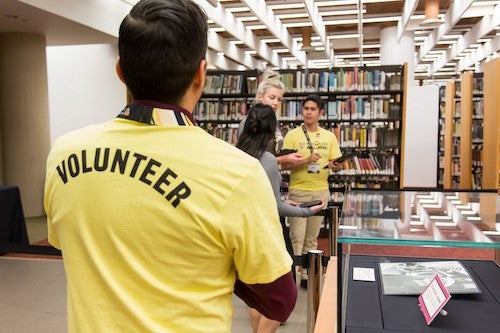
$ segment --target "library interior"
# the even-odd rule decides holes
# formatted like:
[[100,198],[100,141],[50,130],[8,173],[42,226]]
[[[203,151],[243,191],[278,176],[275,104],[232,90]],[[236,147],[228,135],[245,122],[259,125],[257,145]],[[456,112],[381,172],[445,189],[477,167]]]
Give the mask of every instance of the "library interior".
[[[276,112],[281,137],[304,124],[303,106],[310,93],[317,95],[326,103],[317,122],[321,128],[333,133],[343,157],[340,170],[327,170],[329,196],[320,216],[325,216],[317,240],[317,250],[292,257],[297,270],[304,267],[308,273],[307,288],[302,288],[297,280],[298,300],[290,317],[276,331],[293,333],[298,332],[496,332],[500,326],[500,48],[500,0],[193,0],[208,17],[207,69],[203,91],[191,114],[198,127],[235,147],[239,137],[239,128],[259,95],[258,86],[270,72],[284,87]],[[0,225],[0,332],[32,333],[36,331],[67,332],[66,280],[63,254],[48,242],[48,221],[44,206],[46,163],[51,148],[59,137],[85,126],[110,121],[133,99],[115,72],[120,24],[139,0],[4,0],[0,1]],[[245,303],[233,294],[232,333],[253,332]],[[425,315],[426,301],[419,298],[434,283],[451,295],[438,304],[434,316]],[[287,201],[294,171],[281,168],[280,200]],[[290,217],[281,217],[285,233],[290,229]]]

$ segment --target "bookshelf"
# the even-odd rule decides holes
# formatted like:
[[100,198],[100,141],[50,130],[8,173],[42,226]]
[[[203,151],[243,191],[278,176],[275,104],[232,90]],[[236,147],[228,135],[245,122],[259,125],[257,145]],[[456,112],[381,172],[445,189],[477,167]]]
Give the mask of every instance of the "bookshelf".
[[483,188],[482,183],[483,169],[482,171],[483,163],[483,149],[484,115],[484,97],[483,93],[484,89],[484,82],[483,73],[473,73],[472,100],[472,123],[471,140],[472,148],[471,152],[472,182],[472,190],[478,190]]
[[459,189],[472,189],[472,172],[471,174],[472,166],[472,105],[473,83],[473,72],[467,71],[462,73],[460,77],[461,87],[460,104],[461,102],[460,117],[460,174]]
[[[459,81],[450,80],[447,84],[445,94],[445,112],[444,121],[445,127],[443,165],[443,189],[479,190],[486,188],[483,181],[485,173],[484,166],[485,156],[495,156],[495,149],[493,153],[484,151],[484,129],[489,121],[485,116],[485,100],[483,92],[487,87],[482,73],[474,73],[468,71],[461,73]],[[489,117],[496,127],[495,119],[496,115],[494,111]],[[494,93],[489,93],[494,96]]]
[[[403,119],[404,115],[404,83],[406,64],[371,67],[335,68],[327,70],[279,70],[281,80],[285,85],[285,93],[278,116],[284,136],[289,129],[302,124],[301,110],[302,102],[309,93],[316,93],[326,100],[325,116],[320,121],[321,126],[336,133],[343,154],[356,153],[357,157],[344,163],[344,169],[336,173],[331,173],[329,178],[333,199],[341,201],[343,197],[339,194],[349,187],[364,188],[400,188],[401,155]],[[207,76],[206,88],[193,114],[199,125],[214,135],[235,144],[238,125],[254,98],[259,76],[258,71],[208,71]],[[225,74],[231,78],[224,79]]]
[[499,175],[500,165],[500,97],[498,92],[500,91],[500,84],[499,80],[500,74],[500,58],[496,58],[486,63],[484,67],[484,118],[483,141],[483,189],[500,189]]
[[446,114],[446,86],[439,86],[439,102],[438,109],[439,107],[438,126],[438,150],[437,154],[438,158],[437,178],[438,182],[437,187],[441,189],[444,188],[444,168],[445,162],[444,155],[445,157],[446,128],[445,124]]
[[456,127],[454,120],[455,98],[455,80],[449,80],[446,85],[445,90],[445,105],[444,124],[445,128],[444,141],[443,170],[443,189],[454,189],[453,170],[454,165],[453,162],[453,144],[455,140],[454,134],[454,130]]

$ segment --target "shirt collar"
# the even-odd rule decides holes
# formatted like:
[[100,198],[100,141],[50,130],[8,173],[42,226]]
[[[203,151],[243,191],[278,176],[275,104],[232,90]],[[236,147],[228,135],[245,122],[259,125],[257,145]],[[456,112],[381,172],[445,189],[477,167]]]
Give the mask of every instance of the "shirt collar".
[[124,108],[118,116],[118,117],[132,120],[152,125],[167,126],[195,126],[196,123],[191,113],[177,105],[169,104],[148,100],[134,100]]

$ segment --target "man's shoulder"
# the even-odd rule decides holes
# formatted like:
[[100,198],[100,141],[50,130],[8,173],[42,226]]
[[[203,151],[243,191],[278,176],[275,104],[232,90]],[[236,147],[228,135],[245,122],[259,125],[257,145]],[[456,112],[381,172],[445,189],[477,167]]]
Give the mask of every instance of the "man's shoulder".
[[291,129],[289,129],[286,133],[286,135],[295,135],[297,133],[301,133],[302,131],[301,127],[299,126],[296,127]]
[[55,143],[72,142],[77,141],[80,139],[87,139],[89,135],[102,131],[110,125],[110,121],[100,123],[87,125],[70,131],[63,134],[56,138]]
[[333,134],[333,132],[325,128],[320,126],[319,128],[321,132],[331,134]]

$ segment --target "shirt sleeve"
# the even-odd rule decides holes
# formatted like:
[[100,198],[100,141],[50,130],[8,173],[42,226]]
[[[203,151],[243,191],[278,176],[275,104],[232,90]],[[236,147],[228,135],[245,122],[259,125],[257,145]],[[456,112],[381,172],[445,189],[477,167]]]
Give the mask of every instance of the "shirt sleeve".
[[290,271],[292,260],[286,249],[274,194],[266,174],[259,161],[255,160],[255,166],[249,169],[247,174],[243,175],[239,184],[228,199],[228,203],[220,213],[225,230],[221,236],[227,248],[232,254],[238,277],[244,284],[264,284],[272,282]]
[[288,216],[307,217],[312,215],[312,210],[309,208],[304,208],[287,204],[281,197],[281,191],[280,193],[282,179],[277,162],[275,156],[268,152],[266,152],[261,156],[260,161],[270,181],[276,201],[277,206],[279,215],[284,217]]
[[297,296],[297,289],[291,272],[290,272],[271,283],[267,284],[255,284],[251,285],[245,284],[239,280],[236,280],[234,293],[249,306],[256,309],[267,318],[282,322],[286,321],[292,312],[296,302]]

